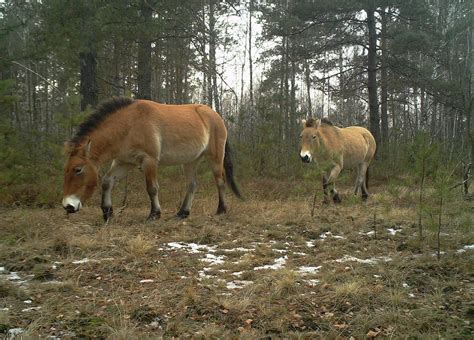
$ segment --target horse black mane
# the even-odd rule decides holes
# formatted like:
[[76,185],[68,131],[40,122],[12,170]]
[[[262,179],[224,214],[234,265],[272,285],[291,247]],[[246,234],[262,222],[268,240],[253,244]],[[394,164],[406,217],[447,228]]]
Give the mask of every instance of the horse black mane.
[[78,144],[89,134],[102,122],[110,115],[123,108],[133,103],[134,101],[133,99],[125,97],[113,97],[102,102],[98,105],[87,119],[82,123],[81,123],[75,136],[69,141],[74,144]]
[[331,125],[329,126],[334,126],[334,125],[330,120],[326,118],[322,118],[321,121],[322,124]]

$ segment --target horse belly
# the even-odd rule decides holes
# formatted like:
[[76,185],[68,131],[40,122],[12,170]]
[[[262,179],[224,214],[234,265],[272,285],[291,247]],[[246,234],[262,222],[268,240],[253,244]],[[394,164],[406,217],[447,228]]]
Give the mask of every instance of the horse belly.
[[162,143],[160,155],[158,160],[160,165],[175,165],[186,164],[194,161],[201,157],[202,154],[206,151],[207,147],[207,143],[197,141],[189,142],[185,143]]

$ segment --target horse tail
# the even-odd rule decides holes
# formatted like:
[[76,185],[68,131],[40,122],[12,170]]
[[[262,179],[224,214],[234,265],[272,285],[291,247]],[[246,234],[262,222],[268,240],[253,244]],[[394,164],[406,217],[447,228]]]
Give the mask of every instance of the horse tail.
[[243,199],[243,198],[235,181],[233,173],[232,152],[228,141],[226,140],[225,146],[224,161],[224,167],[227,184],[228,184],[233,192],[238,198]]

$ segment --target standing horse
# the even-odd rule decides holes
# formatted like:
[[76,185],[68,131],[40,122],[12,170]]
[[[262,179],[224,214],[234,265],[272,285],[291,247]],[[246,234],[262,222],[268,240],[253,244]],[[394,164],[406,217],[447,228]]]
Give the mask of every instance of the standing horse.
[[354,126],[343,128],[339,128],[335,126],[328,120],[324,118],[320,120],[310,119],[304,122],[303,130],[301,134],[301,149],[300,154],[301,160],[305,163],[309,163],[314,160],[320,162],[328,162],[331,168],[328,178],[325,174],[323,178],[324,202],[329,203],[327,188],[329,184],[333,185],[331,192],[334,203],[340,203],[341,201],[335,187],[335,182],[340,173],[343,168],[356,168],[357,175],[354,193],[356,196],[361,189],[363,200],[367,200],[368,196],[367,186],[368,184],[368,167],[375,154],[376,148],[375,140],[371,133],[365,128]]
[[125,176],[129,169],[138,165],[144,173],[147,191],[151,202],[151,210],[147,220],[159,219],[161,210],[158,198],[158,185],[156,175],[158,165],[183,165],[188,187],[186,195],[177,216],[183,219],[189,215],[196,188],[196,167],[201,158],[206,158],[212,170],[218,191],[218,203],[217,214],[226,213],[226,206],[224,196],[225,187],[224,174],[233,192],[240,198],[239,191],[233,177],[233,167],[230,157],[230,151],[227,140],[227,131],[222,118],[219,114],[207,106],[194,104],[186,105],[165,105],[146,100],[134,100],[127,98],[119,97],[110,99],[100,104],[88,119],[81,124],[75,137],[65,144],[69,157],[65,166],[63,206],[68,213],[78,212],[84,202],[91,196],[98,182],[98,168],[106,161],[113,160],[110,168],[102,180],[102,193],[101,206],[106,222],[113,214],[111,194],[115,182]]

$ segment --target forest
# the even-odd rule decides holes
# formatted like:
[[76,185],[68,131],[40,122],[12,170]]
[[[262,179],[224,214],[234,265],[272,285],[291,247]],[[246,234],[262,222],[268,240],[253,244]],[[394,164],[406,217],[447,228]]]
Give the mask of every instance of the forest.
[[[473,335],[472,254],[474,248],[472,176],[474,164],[473,51],[474,2],[467,0],[0,0],[0,336],[128,338],[156,337],[253,338],[271,337],[308,338],[442,337],[469,338]],[[180,167],[158,168],[163,216],[158,222],[144,223],[149,203],[140,173],[134,170],[113,191],[118,214],[104,225],[99,208],[100,191],[79,214],[66,215],[61,207],[65,160],[64,143],[72,138],[80,125],[102,101],[114,96],[149,100],[166,104],[207,104],[223,117],[233,151],[234,172],[245,201],[229,196],[228,214],[215,216],[215,187],[208,167],[199,167],[199,185],[192,214],[186,221],[172,216],[186,192]],[[322,168],[300,161],[300,136],[305,119],[325,119],[338,127],[359,126],[369,129],[377,144],[376,156],[370,167],[369,200],[365,203],[353,195],[354,172],[343,170],[338,181],[342,204],[322,204]]]

